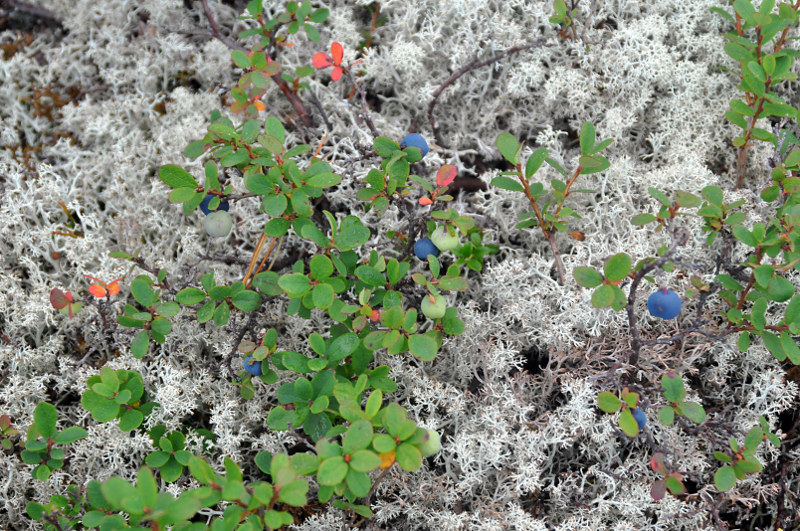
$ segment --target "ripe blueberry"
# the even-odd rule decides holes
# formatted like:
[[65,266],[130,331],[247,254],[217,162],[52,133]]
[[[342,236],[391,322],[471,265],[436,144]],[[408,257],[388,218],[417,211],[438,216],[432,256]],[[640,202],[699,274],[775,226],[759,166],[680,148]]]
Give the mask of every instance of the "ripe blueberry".
[[252,356],[248,356],[244,361],[244,369],[248,372],[255,376],[261,376],[262,372],[262,362],[253,360]]
[[431,240],[438,249],[442,251],[453,251],[458,245],[459,239],[457,234],[451,235],[448,233],[444,226],[438,226],[431,235]]
[[676,292],[665,288],[655,292],[648,297],[648,309],[652,316],[664,319],[671,319],[675,317],[680,313],[682,304],[680,297]]
[[440,254],[440,250],[438,249],[430,238],[421,238],[415,242],[414,247],[414,252],[417,257],[421,260],[427,260],[427,257],[430,253],[436,257]]
[[232,226],[232,220],[230,215],[227,211],[221,210],[209,213],[205,220],[205,228],[208,235],[212,237],[222,237],[226,236],[230,233]]
[[[207,216],[211,211],[209,208],[209,203],[216,194],[208,194],[203,200],[200,205],[201,211]],[[227,201],[221,200],[218,207],[217,207],[216,211],[222,210],[223,211],[229,211],[229,204]]]
[[645,427],[647,419],[645,413],[640,408],[636,408],[632,410],[632,416],[636,421],[640,431]]
[[420,149],[422,153],[422,158],[428,153],[429,149],[428,145],[426,141],[423,136],[417,133],[411,133],[403,138],[400,144],[401,148],[410,147],[416,147]]

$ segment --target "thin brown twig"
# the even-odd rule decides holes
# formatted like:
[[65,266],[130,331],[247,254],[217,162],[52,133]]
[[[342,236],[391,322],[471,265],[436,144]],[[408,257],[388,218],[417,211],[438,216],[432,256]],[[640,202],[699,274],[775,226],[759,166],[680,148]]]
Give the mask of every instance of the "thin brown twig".
[[59,24],[62,24],[62,18],[48,10],[40,7],[16,0],[0,0],[0,4],[8,7],[14,10],[18,11]]
[[432,128],[436,141],[439,146],[446,147],[439,133],[439,128],[434,118],[433,113],[434,108],[439,98],[445,89],[465,74],[471,71],[491,64],[516,53],[537,47],[544,46],[551,46],[541,41],[534,41],[527,44],[513,47],[491,58],[479,62],[477,58],[472,61],[449,77],[434,93],[427,110],[428,120]]
[[360,95],[361,105],[363,118],[374,138],[380,136],[372,121],[367,108],[366,95],[363,89],[356,81],[349,67],[348,69],[344,69],[351,83],[358,91]]

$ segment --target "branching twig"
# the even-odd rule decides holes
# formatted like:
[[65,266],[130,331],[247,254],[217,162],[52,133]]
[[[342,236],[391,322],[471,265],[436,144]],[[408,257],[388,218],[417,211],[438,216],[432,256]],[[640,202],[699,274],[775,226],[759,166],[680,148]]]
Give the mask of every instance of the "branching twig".
[[534,41],[527,44],[513,47],[489,59],[479,62],[477,58],[472,61],[449,77],[434,93],[427,110],[428,120],[434,133],[434,137],[438,145],[444,147],[445,144],[440,136],[438,126],[433,115],[433,111],[438,99],[445,89],[465,74],[469,72],[491,64],[516,53],[537,47],[544,46],[550,46],[541,41]]
[[32,16],[56,23],[60,25],[63,24],[61,18],[52,12],[46,9],[17,0],[0,0],[0,5],[5,6],[13,10],[25,13]]

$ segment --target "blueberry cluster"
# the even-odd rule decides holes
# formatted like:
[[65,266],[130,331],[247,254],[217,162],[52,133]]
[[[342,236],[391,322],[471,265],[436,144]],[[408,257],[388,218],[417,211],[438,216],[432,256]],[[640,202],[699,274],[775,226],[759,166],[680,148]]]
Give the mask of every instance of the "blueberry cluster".
[[229,203],[226,201],[220,201],[216,209],[212,211],[210,208],[210,202],[216,196],[213,194],[208,194],[203,200],[200,206],[201,211],[206,215],[205,228],[208,235],[212,237],[222,237],[226,236],[230,233],[232,226],[232,220],[229,212]]

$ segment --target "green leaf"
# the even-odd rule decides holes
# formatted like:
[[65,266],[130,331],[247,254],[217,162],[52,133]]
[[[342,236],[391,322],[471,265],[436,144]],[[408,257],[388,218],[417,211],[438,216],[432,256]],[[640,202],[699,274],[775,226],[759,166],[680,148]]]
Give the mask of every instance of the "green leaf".
[[203,484],[208,485],[216,481],[216,476],[207,462],[203,459],[199,457],[193,456],[188,463],[189,470],[193,477]]
[[693,402],[682,402],[679,406],[682,414],[691,420],[696,423],[702,423],[705,418],[706,414],[704,408],[700,404]]
[[322,188],[326,187],[330,187],[338,185],[341,181],[341,176],[338,175],[331,172],[326,172],[315,175],[307,179],[306,182],[309,186],[313,186]]
[[756,330],[760,331],[764,331],[766,324],[766,319],[765,314],[767,307],[767,301],[765,297],[761,297],[755,301],[752,308],[751,321]]
[[751,232],[744,227],[740,225],[735,225],[732,229],[734,236],[743,243],[751,247],[756,247],[758,244],[758,242]]
[[339,228],[339,232],[335,236],[334,241],[336,248],[341,251],[346,251],[354,249],[364,244],[370,238],[370,232],[368,228],[364,226],[358,217],[349,215],[343,219]]
[[681,377],[677,375],[664,374],[662,377],[662,381],[661,385],[664,390],[664,397],[670,402],[679,402],[683,400],[685,393],[683,381]]
[[372,426],[368,420],[359,420],[352,423],[343,437],[342,442],[342,451],[346,454],[352,454],[358,450],[362,450],[368,446],[372,440],[373,432]]
[[492,185],[502,189],[518,192],[524,191],[524,187],[523,187],[518,180],[512,179],[508,177],[504,177],[495,177],[491,182]]
[[620,408],[622,404],[618,397],[612,393],[608,392],[601,392],[598,396],[598,405],[601,410],[607,413],[613,413],[617,412]]
[[250,59],[246,53],[241,50],[233,50],[231,56],[234,63],[240,68],[249,70],[252,65]]
[[381,458],[373,452],[369,450],[358,450],[351,455],[352,459],[349,465],[352,469],[361,472],[368,472],[377,468],[381,465]]
[[146,276],[138,276],[131,284],[131,292],[137,302],[143,306],[148,307],[155,302],[155,294],[152,288],[148,282]]
[[767,288],[767,293],[772,300],[778,302],[784,302],[790,299],[794,295],[795,291],[794,285],[788,280],[780,275],[776,275],[770,279]]
[[171,164],[159,167],[159,176],[163,182],[172,188],[197,188],[198,184],[192,175],[179,166]]
[[56,443],[60,444],[64,444],[71,443],[80,439],[82,439],[88,436],[88,432],[84,428],[77,426],[73,426],[63,430],[55,435],[54,439]]
[[736,482],[736,476],[733,467],[726,465],[716,471],[714,478],[715,484],[718,490],[725,492],[734,486]]
[[200,289],[194,288],[185,288],[177,293],[176,298],[177,302],[184,305],[191,305],[200,303],[206,299],[206,293]]
[[278,281],[278,286],[288,294],[290,298],[300,298],[311,290],[310,281],[306,275],[299,273],[292,273],[290,274],[282,275]]
[[591,301],[593,306],[597,308],[604,308],[610,306],[614,302],[615,296],[614,286],[606,284],[599,287],[593,293]]
[[653,187],[649,187],[648,192],[664,206],[671,206],[672,202],[664,193],[657,189]]
[[772,355],[779,361],[783,361],[786,359],[787,355],[783,348],[782,343],[776,335],[764,330],[761,334],[763,342]]
[[401,443],[396,450],[396,461],[401,468],[406,471],[416,471],[421,467],[422,461],[422,456],[420,450],[415,446],[409,443]]
[[317,472],[317,480],[320,485],[336,486],[343,481],[346,475],[349,467],[342,456],[333,456],[322,461]]
[[135,335],[131,345],[131,354],[137,359],[141,359],[146,353],[149,347],[149,343],[150,339],[147,330],[141,330]]
[[585,266],[575,267],[573,271],[573,275],[578,284],[587,288],[593,288],[602,284],[603,276],[591,267]]
[[501,133],[497,138],[496,143],[499,151],[508,162],[516,166],[519,162],[519,153],[521,146],[514,136],[509,133]]
[[384,158],[391,157],[395,150],[399,150],[400,146],[394,141],[388,138],[379,136],[375,138],[373,142],[373,146],[378,155]]
[[530,179],[538,170],[547,157],[548,151],[544,148],[539,148],[530,156],[526,164],[525,170],[525,174],[526,178]]
[[238,309],[244,312],[251,312],[258,308],[261,302],[261,296],[254,291],[249,290],[245,290],[239,292],[232,297],[232,304]]
[[580,150],[582,155],[586,155],[590,153],[595,144],[596,136],[594,126],[588,121],[582,124],[579,141],[580,143]]
[[745,331],[740,333],[737,342],[737,346],[741,352],[746,352],[749,348],[751,340],[751,337],[749,333]]
[[790,324],[800,325],[800,295],[795,295],[791,300],[787,306],[785,313],[785,323]]
[[631,261],[629,256],[624,253],[619,253],[610,258],[604,267],[605,278],[612,282],[622,281],[631,271]]
[[360,342],[359,337],[353,333],[348,333],[340,336],[333,340],[330,345],[327,354],[327,359],[337,362],[352,354],[358,346]]
[[438,351],[438,346],[436,341],[427,335],[419,334],[413,334],[408,339],[409,352],[423,361],[431,361],[435,358]]
[[34,423],[40,435],[45,438],[51,438],[55,435],[57,418],[58,414],[56,409],[52,404],[45,402],[40,402],[36,407],[34,411]]
[[130,431],[134,429],[139,427],[142,423],[144,419],[142,412],[137,409],[128,409],[120,418],[120,422],[119,426],[121,431]]
[[643,213],[635,216],[631,219],[631,223],[636,226],[642,226],[648,223],[652,222],[657,221],[657,217],[651,214],[647,213]]
[[789,332],[785,330],[781,332],[780,341],[786,355],[793,364],[800,365],[800,348]]
[[639,434],[639,429],[637,421],[633,417],[630,409],[624,409],[620,415],[619,422],[620,427],[625,434],[631,437],[635,437]]
[[312,289],[312,298],[315,308],[325,309],[329,308],[333,303],[335,296],[334,289],[330,284],[324,283],[320,283]]
[[213,314],[213,319],[216,325],[220,327],[226,325],[228,321],[230,316],[230,309],[227,303],[223,302],[217,306]]
[[309,18],[312,22],[317,23],[322,23],[328,18],[329,14],[329,10],[326,8],[321,8],[314,10],[311,14]]
[[664,425],[668,426],[674,423],[675,412],[673,408],[669,405],[661,407],[657,415],[660,422]]

